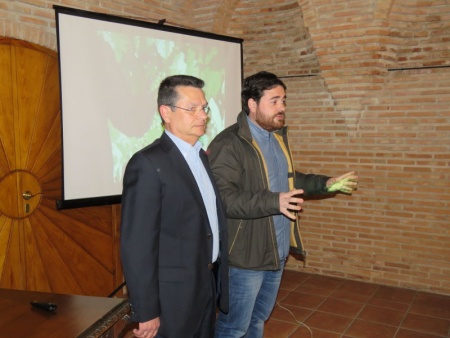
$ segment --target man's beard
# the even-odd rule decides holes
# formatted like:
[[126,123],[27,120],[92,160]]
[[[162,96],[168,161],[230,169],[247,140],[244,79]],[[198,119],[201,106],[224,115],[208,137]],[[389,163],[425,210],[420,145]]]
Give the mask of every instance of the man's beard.
[[264,115],[258,111],[257,110],[255,120],[259,126],[266,130],[270,132],[275,131],[283,127],[285,123],[285,119],[280,120],[276,121],[274,119],[278,114],[269,117]]

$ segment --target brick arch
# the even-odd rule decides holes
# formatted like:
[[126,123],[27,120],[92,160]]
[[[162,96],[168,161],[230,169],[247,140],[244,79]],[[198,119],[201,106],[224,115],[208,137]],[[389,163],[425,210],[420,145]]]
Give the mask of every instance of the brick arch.
[[244,64],[246,73],[252,73],[263,69],[275,72],[281,76],[289,76],[309,74],[318,72],[318,62],[310,42],[308,29],[304,27],[302,11],[297,2],[286,0],[275,3],[265,0],[260,0],[249,2],[235,2],[234,13],[228,13],[227,33],[244,39]]
[[390,13],[395,0],[376,0],[374,6],[374,18],[381,19],[388,19]]
[[314,0],[298,0],[297,2],[302,9],[305,26],[310,27],[315,27],[317,23],[317,16],[316,7],[314,3]]
[[416,68],[440,66],[448,67],[450,64],[450,52],[447,47],[450,36],[450,20],[448,17],[449,8],[447,3],[439,2],[431,2],[400,0],[392,0],[390,8],[386,15],[390,32],[390,42],[394,68]]
[[386,73],[391,61],[387,52],[386,41],[388,41],[390,32],[386,21],[394,0],[361,0],[359,8],[353,8],[347,3],[340,1],[326,4],[312,0],[297,0],[303,11],[304,23],[310,33],[311,42],[318,59],[320,73],[337,109],[345,120],[348,130],[358,131],[360,120],[364,115],[366,102],[378,94],[377,88],[386,81]]
[[214,16],[213,21],[212,31],[216,33],[222,34],[226,34],[233,14],[235,11],[236,7],[240,0],[229,0],[227,1],[222,1],[218,7]]

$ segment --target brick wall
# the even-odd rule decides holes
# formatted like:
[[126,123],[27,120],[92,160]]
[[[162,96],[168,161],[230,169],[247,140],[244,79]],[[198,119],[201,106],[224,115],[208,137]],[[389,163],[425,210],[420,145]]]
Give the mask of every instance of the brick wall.
[[305,241],[310,250],[309,268],[320,273],[364,280],[385,284],[448,293],[450,284],[450,252],[448,248],[450,224],[449,192],[450,182],[450,115],[449,111],[450,89],[450,62],[448,44],[450,36],[450,6],[444,1],[359,1],[302,1],[305,27],[309,29],[315,52],[319,61],[323,86],[311,92],[311,79],[304,79],[294,86],[299,98],[304,94],[317,99],[310,104],[317,110],[299,106],[305,103],[300,99],[296,110],[301,114],[291,123],[299,127],[292,135],[299,140],[298,167],[314,172],[336,173],[355,168],[361,178],[360,189],[354,196],[308,202],[302,215]]
[[0,34],[25,40],[56,50],[56,42],[53,4],[131,17],[155,22],[163,18],[181,26],[244,38],[244,74],[248,75],[264,69],[284,77],[288,88],[288,118],[296,166],[300,171],[335,175],[356,169],[361,179],[359,190],[352,196],[307,200],[301,217],[304,243],[309,253],[306,266],[290,258],[287,268],[445,294],[450,294],[450,50],[450,4],[444,0],[270,0],[142,1],[134,0],[75,1],[24,0],[20,1],[0,1]]

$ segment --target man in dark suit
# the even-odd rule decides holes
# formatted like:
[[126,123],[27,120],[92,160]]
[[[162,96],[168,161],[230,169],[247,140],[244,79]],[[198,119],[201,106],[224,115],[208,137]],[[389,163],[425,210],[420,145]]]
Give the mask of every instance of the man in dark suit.
[[228,301],[227,230],[220,197],[211,173],[206,156],[198,140],[205,132],[209,108],[203,91],[204,81],[191,76],[177,75],[168,77],[161,82],[158,93],[158,108],[166,130],[161,137],[145,148],[133,155],[126,168],[123,182],[121,240],[121,257],[130,300],[132,321],[139,322],[139,328],[134,330],[135,337],[188,338],[208,338],[214,335],[216,301],[219,300],[219,309],[228,312]]

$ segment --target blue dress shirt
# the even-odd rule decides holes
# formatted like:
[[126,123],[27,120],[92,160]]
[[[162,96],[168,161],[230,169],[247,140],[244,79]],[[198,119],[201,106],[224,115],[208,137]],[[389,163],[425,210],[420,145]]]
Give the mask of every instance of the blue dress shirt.
[[[274,132],[270,132],[260,127],[247,117],[251,133],[254,139],[257,143],[264,157],[268,172],[270,192],[289,192],[288,173],[288,166],[286,158],[278,142],[273,135]],[[285,260],[288,256],[289,252],[290,238],[290,220],[281,213],[277,215],[273,215],[279,255],[281,261]]]
[[200,152],[202,145],[198,140],[193,146],[177,137],[165,129],[165,133],[171,138],[186,160],[196,181],[202,196],[206,209],[213,237],[213,244],[212,263],[217,260],[219,252],[219,240],[218,221],[215,192],[208,174],[200,158]]

